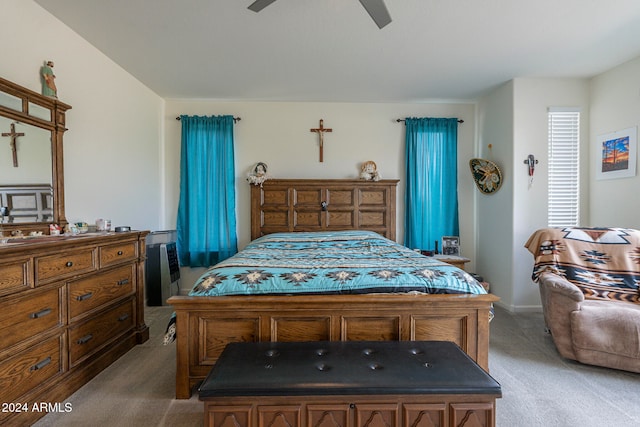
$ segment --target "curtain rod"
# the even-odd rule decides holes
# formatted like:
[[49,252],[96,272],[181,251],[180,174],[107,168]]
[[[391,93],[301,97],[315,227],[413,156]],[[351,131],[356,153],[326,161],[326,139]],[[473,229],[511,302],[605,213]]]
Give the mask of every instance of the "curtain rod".
[[[405,119],[396,119],[396,122],[405,122]],[[456,120],[459,122],[457,123],[464,123],[464,120],[460,119]]]
[[[233,117],[234,123],[236,123],[242,119],[239,117]],[[176,116],[176,120],[180,121],[181,119],[179,115],[177,118]]]

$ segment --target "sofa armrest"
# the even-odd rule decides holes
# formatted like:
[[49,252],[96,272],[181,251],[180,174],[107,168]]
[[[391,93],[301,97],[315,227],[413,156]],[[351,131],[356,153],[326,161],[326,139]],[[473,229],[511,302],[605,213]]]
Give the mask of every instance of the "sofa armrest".
[[541,297],[545,322],[561,355],[566,358],[572,359],[576,359],[572,344],[571,319],[571,313],[580,311],[584,296],[582,292],[579,288],[560,276],[549,272],[541,274],[539,278],[540,293]]
[[563,296],[579,304],[581,302],[585,300],[584,295],[580,289],[576,286],[560,276],[556,274],[547,272],[541,274],[539,280],[540,286],[543,286],[547,292]]

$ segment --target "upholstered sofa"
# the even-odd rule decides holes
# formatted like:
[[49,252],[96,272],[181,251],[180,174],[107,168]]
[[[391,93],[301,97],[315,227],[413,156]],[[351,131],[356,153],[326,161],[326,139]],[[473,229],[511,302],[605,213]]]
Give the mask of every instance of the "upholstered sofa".
[[538,230],[532,234],[525,246],[534,256],[533,280],[539,285],[545,323],[559,352],[563,357],[584,363],[640,373],[640,298],[638,287],[640,280],[640,230],[613,228],[550,228]]

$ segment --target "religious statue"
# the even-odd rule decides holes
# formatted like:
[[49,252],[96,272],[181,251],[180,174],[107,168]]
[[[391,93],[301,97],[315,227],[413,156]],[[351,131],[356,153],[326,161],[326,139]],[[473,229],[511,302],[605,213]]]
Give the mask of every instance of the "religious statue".
[[46,61],[41,69],[42,85],[42,94],[50,97],[57,98],[57,88],[55,82],[55,76],[53,72],[53,68],[54,64],[52,61]]
[[370,160],[363,163],[361,166],[360,178],[365,180],[372,181],[379,181],[381,178],[381,176],[377,170],[377,166],[376,163]]
[[267,165],[262,162],[258,162],[249,174],[247,178],[248,182],[254,185],[258,185],[262,186],[263,183],[268,179],[267,170]]

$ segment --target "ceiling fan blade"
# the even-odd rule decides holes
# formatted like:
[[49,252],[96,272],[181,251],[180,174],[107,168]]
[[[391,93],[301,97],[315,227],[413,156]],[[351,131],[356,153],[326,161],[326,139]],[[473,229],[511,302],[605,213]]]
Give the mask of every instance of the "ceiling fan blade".
[[271,4],[277,0],[256,0],[247,8],[255,12],[259,12],[260,11]]
[[392,21],[392,20],[383,0],[359,0],[363,6],[380,29],[381,29]]

